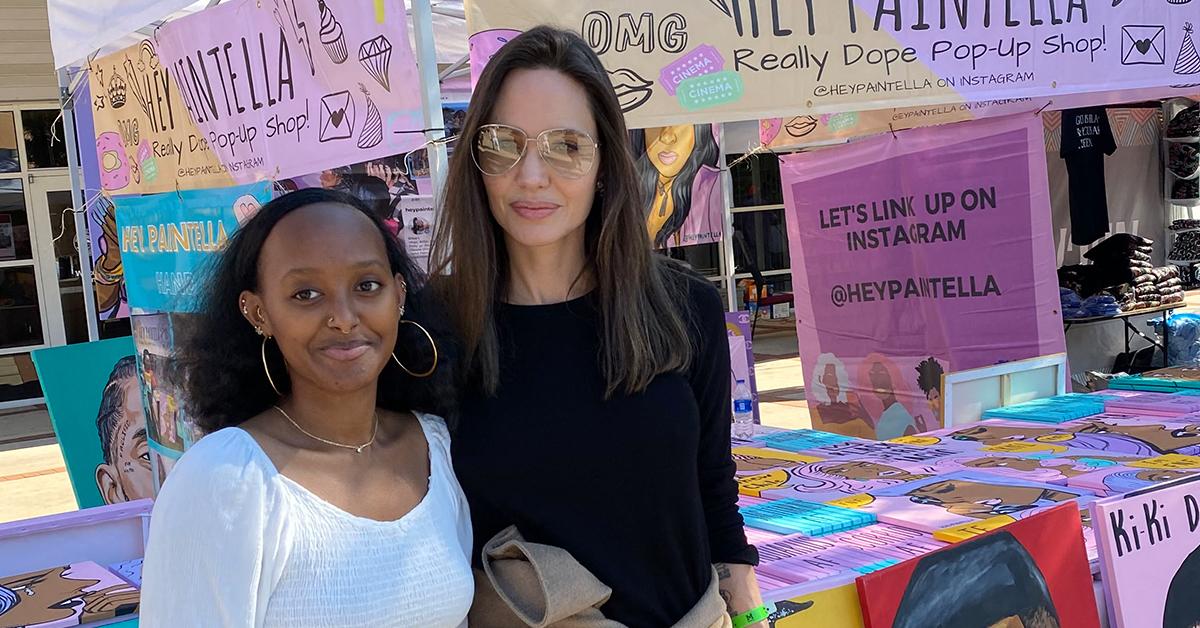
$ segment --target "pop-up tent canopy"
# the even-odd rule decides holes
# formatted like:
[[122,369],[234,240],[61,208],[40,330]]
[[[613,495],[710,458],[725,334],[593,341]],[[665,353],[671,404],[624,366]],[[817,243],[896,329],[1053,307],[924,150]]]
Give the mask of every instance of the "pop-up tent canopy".
[[[220,0],[47,0],[53,53],[56,69],[83,65],[90,56],[102,56],[136,43],[138,39],[151,36],[160,24],[218,5]],[[461,0],[431,0],[430,5],[437,63],[441,66],[457,65],[461,68],[468,51],[463,4]],[[412,11],[412,0],[405,0],[406,11]],[[278,3],[295,0],[269,0]]]

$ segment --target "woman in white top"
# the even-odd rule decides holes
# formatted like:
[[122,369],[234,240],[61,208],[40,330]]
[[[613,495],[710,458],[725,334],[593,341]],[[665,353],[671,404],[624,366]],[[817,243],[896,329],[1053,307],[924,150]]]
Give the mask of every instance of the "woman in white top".
[[395,239],[359,200],[338,192],[309,188],[270,201],[232,237],[207,282],[198,323],[181,342],[189,409],[209,434],[184,455],[165,483],[154,508],[143,574],[141,622],[144,627],[455,626],[463,625],[474,593],[469,557],[472,539],[467,506],[450,464],[448,431],[441,417],[406,411],[410,408],[436,409],[438,372],[435,340],[419,325],[403,318],[407,293],[420,276]]

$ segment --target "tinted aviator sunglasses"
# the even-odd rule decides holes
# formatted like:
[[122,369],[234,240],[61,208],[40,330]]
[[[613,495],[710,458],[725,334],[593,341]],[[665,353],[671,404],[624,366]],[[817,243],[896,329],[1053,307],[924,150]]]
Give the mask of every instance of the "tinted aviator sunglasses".
[[544,162],[557,173],[571,179],[581,178],[589,173],[596,163],[599,144],[586,132],[568,128],[548,129],[531,139],[523,129],[501,124],[490,124],[480,127],[471,152],[476,165],[483,174],[489,176],[500,176],[512,170],[525,156],[529,141],[535,141],[538,153]]

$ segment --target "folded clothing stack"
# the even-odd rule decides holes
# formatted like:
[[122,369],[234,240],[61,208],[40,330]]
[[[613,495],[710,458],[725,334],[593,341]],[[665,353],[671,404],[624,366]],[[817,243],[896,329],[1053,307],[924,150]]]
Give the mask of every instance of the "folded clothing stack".
[[1082,265],[1073,265],[1071,266],[1064,266],[1058,269],[1058,282],[1060,286],[1060,297],[1063,290],[1067,290],[1076,294],[1077,298],[1081,295],[1086,294],[1092,294],[1096,290],[1087,290],[1094,282],[1094,267]]
[[1190,219],[1181,219],[1172,222],[1169,229],[1175,232],[1174,242],[1168,258],[1172,260],[1183,261],[1200,261],[1200,220]]
[[1060,296],[1062,311],[1062,315],[1064,319],[1080,318],[1084,316],[1081,312],[1083,301],[1075,291],[1069,288],[1064,287],[1060,287]]
[[1200,167],[1200,145],[1193,143],[1171,143],[1168,153],[1168,168],[1175,176],[1186,179],[1195,177]]
[[1200,198],[1200,179],[1179,179],[1172,185],[1172,200],[1194,200]]
[[1166,137],[1171,138],[1177,138],[1200,137],[1200,102],[1181,111],[1174,116],[1167,127]]
[[1082,305],[1079,311],[1082,317],[1092,317],[1113,316],[1121,312],[1117,299],[1109,293],[1101,293],[1089,297],[1083,301]]
[[1174,266],[1167,266],[1153,269],[1151,273],[1154,277],[1156,287],[1158,291],[1160,303],[1164,305],[1182,303],[1185,299],[1183,287],[1178,267]]
[[1092,282],[1081,295],[1088,296],[1102,290],[1115,288],[1123,284],[1133,284],[1140,276],[1144,275],[1153,268],[1152,261],[1153,241],[1133,234],[1119,233],[1107,238],[1085,253],[1084,257],[1093,262],[1093,268],[1088,273]]

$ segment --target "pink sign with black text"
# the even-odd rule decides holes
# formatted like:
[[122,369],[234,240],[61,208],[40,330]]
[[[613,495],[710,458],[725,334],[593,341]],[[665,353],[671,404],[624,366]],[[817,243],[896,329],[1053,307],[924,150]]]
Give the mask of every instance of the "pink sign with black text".
[[781,167],[791,255],[799,341],[814,428],[860,437],[887,439],[940,428],[942,377],[945,373],[1065,351],[1057,284],[1042,124],[1039,117],[1026,115],[907,131],[831,149],[783,157]]
[[170,68],[186,106],[203,137],[192,140],[207,143],[238,183],[291,177],[407,152],[423,143],[419,81],[409,40],[403,4],[386,4],[378,13],[374,4],[339,0],[232,0],[163,25],[156,33],[159,55]]

